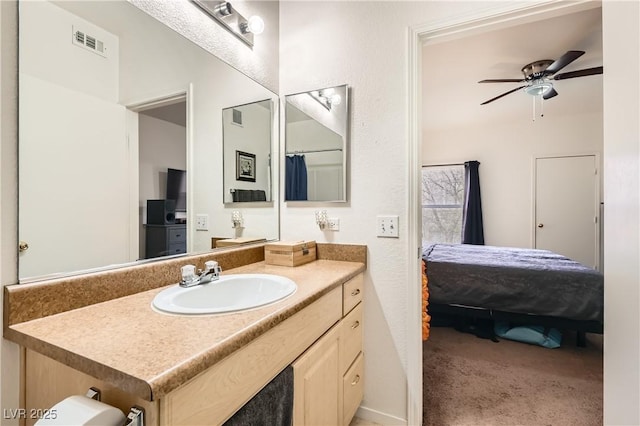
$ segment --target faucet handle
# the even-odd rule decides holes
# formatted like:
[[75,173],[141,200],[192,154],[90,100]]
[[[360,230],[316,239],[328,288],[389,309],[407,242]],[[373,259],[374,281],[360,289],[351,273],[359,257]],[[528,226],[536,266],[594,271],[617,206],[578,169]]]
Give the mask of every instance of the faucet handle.
[[181,267],[182,283],[187,283],[193,281],[195,278],[195,266],[193,265],[185,265]]
[[210,271],[215,273],[218,274],[221,272],[221,268],[216,260],[210,260],[205,262],[205,273]]

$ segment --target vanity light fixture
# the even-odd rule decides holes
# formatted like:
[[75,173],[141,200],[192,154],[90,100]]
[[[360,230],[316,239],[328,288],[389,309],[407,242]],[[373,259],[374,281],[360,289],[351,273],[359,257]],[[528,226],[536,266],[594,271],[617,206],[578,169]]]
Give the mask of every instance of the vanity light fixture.
[[254,35],[261,34],[264,30],[265,24],[261,17],[257,16],[252,16],[248,19],[243,16],[233,8],[230,2],[215,0],[192,0],[192,2],[241,40],[251,47],[254,45]]
[[309,95],[330,111],[334,105],[338,105],[342,102],[342,97],[336,93],[334,88],[328,88],[326,89],[318,90],[309,92]]

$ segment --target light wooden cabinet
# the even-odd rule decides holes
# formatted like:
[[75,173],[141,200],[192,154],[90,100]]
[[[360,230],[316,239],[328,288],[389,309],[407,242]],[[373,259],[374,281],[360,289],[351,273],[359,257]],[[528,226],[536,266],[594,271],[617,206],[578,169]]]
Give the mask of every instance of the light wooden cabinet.
[[363,274],[360,274],[343,285],[343,318],[292,364],[294,369],[294,409],[293,422],[295,426],[336,425],[349,425],[363,397],[364,382],[363,377],[364,359],[362,351],[362,328],[363,324],[362,305]]
[[341,421],[339,409],[339,401],[337,396],[342,385],[337,379],[339,372],[339,327],[333,327],[299,358],[293,363],[294,373],[294,425],[339,425]]
[[360,352],[353,363],[343,376],[341,385],[342,389],[343,415],[342,415],[343,425],[349,425],[357,410],[363,398],[364,384],[363,376],[364,368],[364,358],[362,352]]
[[133,404],[145,408],[146,426],[168,426],[202,424],[222,424],[281,371],[289,365],[294,366],[294,425],[348,425],[362,400],[363,381],[362,328],[362,292],[363,276],[361,274],[339,287],[333,290],[171,392],[153,401],[146,401],[34,351],[27,350],[23,365],[25,373],[25,405],[27,409],[52,406],[69,395],[84,394],[91,385],[102,389],[102,401],[119,408],[126,413]]

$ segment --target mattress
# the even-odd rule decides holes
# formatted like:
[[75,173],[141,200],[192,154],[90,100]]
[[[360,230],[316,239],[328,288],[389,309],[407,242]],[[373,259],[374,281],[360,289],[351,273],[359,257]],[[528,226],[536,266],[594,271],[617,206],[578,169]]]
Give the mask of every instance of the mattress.
[[604,299],[604,281],[601,273],[559,254],[546,250],[455,244],[435,244],[424,248],[422,257],[426,263],[426,271],[429,285],[430,303],[467,306],[521,314],[542,315],[578,320],[603,321]]

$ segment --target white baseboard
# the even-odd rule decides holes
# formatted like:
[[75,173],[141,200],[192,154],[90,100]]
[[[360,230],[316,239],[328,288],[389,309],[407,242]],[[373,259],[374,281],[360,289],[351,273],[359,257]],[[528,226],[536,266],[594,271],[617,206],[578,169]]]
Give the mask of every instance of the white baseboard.
[[394,426],[407,425],[407,420],[385,413],[368,408],[361,405],[356,412],[355,416],[363,420],[370,421],[378,424],[384,426]]

